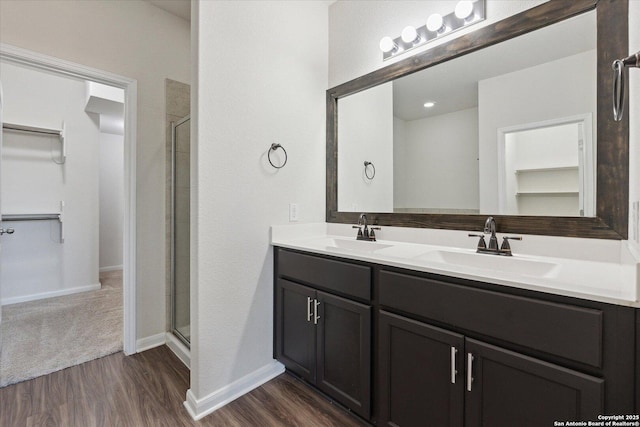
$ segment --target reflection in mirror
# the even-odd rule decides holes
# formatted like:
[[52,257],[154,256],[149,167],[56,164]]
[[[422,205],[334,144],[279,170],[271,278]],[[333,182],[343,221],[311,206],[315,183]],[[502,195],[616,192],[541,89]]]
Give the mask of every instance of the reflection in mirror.
[[498,130],[498,164],[501,171],[499,178],[499,191],[500,213],[511,215],[543,215],[553,212],[559,216],[595,216],[595,208],[593,196],[595,181],[592,140],[592,118],[590,114],[579,117],[560,119],[542,123],[534,123]]
[[[340,100],[338,135],[338,175],[340,180],[338,197],[339,210],[356,212],[363,211],[393,212],[394,207],[393,200],[394,183],[393,146],[393,85],[389,82]],[[362,166],[365,160],[372,162],[376,168],[376,176],[372,181],[366,177]]]
[[[595,216],[595,166],[593,160],[595,150],[596,84],[596,23],[595,10],[578,16],[366,90],[339,99],[337,135],[338,141],[338,211],[455,214],[492,214],[560,216]],[[364,176],[362,165],[365,160],[374,162],[377,174],[373,181]],[[523,132],[536,123],[537,131]],[[517,142],[532,137],[538,142]],[[566,169],[542,171],[555,166]],[[576,123],[575,117],[589,117]]]

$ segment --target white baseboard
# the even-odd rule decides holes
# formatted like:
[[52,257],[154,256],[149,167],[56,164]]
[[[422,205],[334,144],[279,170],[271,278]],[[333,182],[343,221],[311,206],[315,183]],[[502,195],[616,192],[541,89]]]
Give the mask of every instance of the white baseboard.
[[116,266],[112,266],[100,267],[99,270],[100,273],[105,272],[120,270],[123,270],[123,265],[114,265]]
[[190,388],[187,392],[187,399],[184,404],[191,417],[196,421],[202,418],[236,399],[276,377],[285,371],[285,367],[281,363],[274,360],[273,362],[208,395],[201,399],[197,399],[193,394]]
[[138,339],[136,342],[136,351],[140,352],[154,348],[165,344],[166,341],[165,332]]
[[166,344],[173,352],[183,363],[186,367],[190,369],[190,349],[185,346],[173,333],[167,332],[165,338]]
[[97,290],[101,289],[101,283],[78,287],[46,292],[21,296],[4,298],[0,300],[0,305],[7,305],[31,301],[48,298],[63,296],[77,293]]

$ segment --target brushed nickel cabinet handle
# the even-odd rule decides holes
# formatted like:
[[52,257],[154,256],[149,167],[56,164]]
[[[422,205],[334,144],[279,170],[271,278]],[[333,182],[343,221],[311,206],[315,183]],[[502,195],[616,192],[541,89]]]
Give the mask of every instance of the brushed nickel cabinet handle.
[[314,305],[314,324],[317,325],[320,318],[320,317],[318,314],[318,307],[320,304],[321,303],[317,300],[315,300]]
[[470,353],[468,353],[467,356],[467,391],[472,392],[473,375],[472,371],[473,365],[474,356]]
[[307,297],[307,321],[310,322],[311,320],[312,313],[311,310],[311,304],[312,300],[311,297]]
[[456,369],[456,355],[458,350],[454,347],[452,345],[451,350],[451,383],[454,384],[456,383],[457,370]]

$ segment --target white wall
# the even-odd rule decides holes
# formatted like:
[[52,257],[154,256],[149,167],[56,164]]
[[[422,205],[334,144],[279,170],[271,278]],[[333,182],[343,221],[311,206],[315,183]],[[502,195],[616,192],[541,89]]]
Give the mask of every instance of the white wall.
[[[624,113],[629,116],[630,123],[629,137],[630,149],[630,171],[629,194],[630,204],[629,239],[639,251],[640,249],[640,233],[637,216],[634,219],[633,207],[633,203],[640,201],[640,69],[630,69],[628,74],[629,76],[629,111]],[[631,54],[640,51],[640,19],[640,1],[634,0],[629,2],[629,53]],[[633,233],[634,227],[636,231],[635,236]]]
[[[481,81],[478,83],[479,125],[480,212],[489,214],[498,212],[498,159],[497,129],[590,113],[596,117],[596,58],[595,51],[589,51],[565,58]],[[596,135],[594,123],[593,135]],[[524,80],[528,85],[521,85]],[[574,70],[582,70],[576,74]],[[554,102],[547,101],[554,98]]]
[[[269,242],[269,225],[288,222],[288,202],[298,202],[300,222],[315,222],[324,220],[325,162],[325,91],[327,87],[328,19],[327,2],[287,1],[201,1],[194,6],[200,13],[192,19],[197,64],[192,103],[192,181],[192,268],[191,398],[208,409],[216,399],[216,390],[224,397],[224,387],[272,363],[273,257]],[[288,165],[277,171],[268,164],[266,153],[272,143],[278,141],[288,152]]]
[[[338,128],[338,177],[338,211],[373,212],[393,212],[394,195],[393,126],[393,86],[391,82],[347,97],[340,101],[340,107],[338,111],[338,120],[341,125]],[[376,172],[372,180],[365,176],[364,161],[372,162]],[[371,177],[375,170],[368,165],[367,174]]]
[[[2,80],[0,75],[0,125],[3,121],[4,98]],[[0,353],[2,350],[2,342],[3,344],[2,335],[2,329],[1,325],[2,321],[2,306],[0,301]],[[3,139],[3,133],[0,129],[0,157],[2,153]],[[0,176],[0,189],[2,185],[1,173]],[[1,211],[1,196],[0,198],[0,213]],[[0,251],[0,257],[2,256],[1,249]],[[2,245],[0,240],[0,250]],[[1,299],[1,293],[0,296]]]
[[64,200],[64,243],[60,243],[60,226],[58,221],[5,222],[3,226],[15,228],[15,234],[3,237],[3,251],[0,260],[0,276],[2,304],[12,303],[62,294],[74,290],[95,288],[98,284],[98,185],[99,127],[96,114],[85,113],[85,82],[1,62],[0,66],[4,95],[4,122],[59,130],[64,120],[66,131],[65,143],[67,154],[66,162],[60,166],[51,159],[60,159],[61,145],[58,137],[44,137],[31,134],[4,131],[2,166],[2,214],[51,213],[60,212],[60,202]]
[[99,146],[99,267],[101,271],[106,271],[121,268],[123,261],[123,231],[124,209],[124,137],[121,135],[101,132]]
[[190,82],[190,23],[141,0],[119,1],[98,0],[90,1],[56,0],[35,0],[31,1],[0,1],[0,40],[5,43],[132,78],[138,81],[137,188],[137,329],[138,339],[165,332],[166,319],[165,280],[165,218],[163,214],[165,207],[165,167],[164,78]]
[[473,108],[417,120],[407,121],[395,120],[396,126],[402,129],[403,138],[394,142],[395,179],[394,184],[394,208],[428,208],[432,210],[478,210],[478,108]]

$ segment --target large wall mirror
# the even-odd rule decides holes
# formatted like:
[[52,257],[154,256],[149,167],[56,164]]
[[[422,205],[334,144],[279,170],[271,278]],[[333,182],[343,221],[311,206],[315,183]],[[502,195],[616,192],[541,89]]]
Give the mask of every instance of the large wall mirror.
[[500,232],[619,239],[627,239],[628,191],[628,121],[613,122],[611,110],[612,61],[627,54],[628,1],[551,1],[334,88],[327,91],[327,222],[354,222],[361,211],[381,225],[479,230],[488,214],[496,217]]

